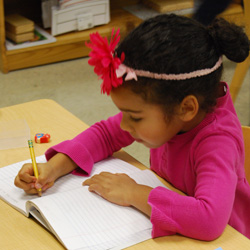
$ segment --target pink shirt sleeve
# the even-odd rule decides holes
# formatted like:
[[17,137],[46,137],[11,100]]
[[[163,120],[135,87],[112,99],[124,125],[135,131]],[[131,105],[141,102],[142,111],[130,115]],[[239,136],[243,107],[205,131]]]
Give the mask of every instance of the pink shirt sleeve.
[[48,161],[52,157],[58,152],[63,153],[70,157],[81,169],[77,168],[74,172],[76,174],[90,174],[94,163],[106,158],[112,155],[113,153],[130,144],[134,141],[132,137],[128,133],[124,131],[120,128],[120,124],[122,117],[122,112],[110,118],[108,120],[99,122],[93,125],[89,128],[81,133],[71,140],[64,141],[48,149],[45,154]]
[[[152,190],[149,196],[148,203],[152,206],[151,221],[153,226],[152,237],[157,237],[166,235],[170,235],[178,233],[192,238],[204,240],[213,240],[220,236],[229,221],[232,212],[235,196],[235,192],[239,174],[237,168],[239,157],[239,151],[234,140],[227,136],[212,137],[204,139],[200,144],[193,148],[192,156],[189,163],[183,181],[184,190],[188,196],[181,195],[162,187],[158,187]],[[174,182],[174,179],[169,181]]]

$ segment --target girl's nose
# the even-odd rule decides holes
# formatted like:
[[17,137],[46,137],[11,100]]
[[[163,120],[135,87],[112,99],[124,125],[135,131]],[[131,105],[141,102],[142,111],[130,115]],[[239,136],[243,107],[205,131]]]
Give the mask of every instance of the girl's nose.
[[127,118],[125,113],[124,115],[123,113],[122,118],[120,125],[121,129],[130,133],[131,133],[133,129],[132,128],[129,122],[128,123],[128,118]]

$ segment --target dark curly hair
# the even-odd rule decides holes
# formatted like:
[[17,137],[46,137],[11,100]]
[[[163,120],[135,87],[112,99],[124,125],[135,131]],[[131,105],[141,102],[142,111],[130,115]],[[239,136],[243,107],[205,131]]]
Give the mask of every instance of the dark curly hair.
[[[173,74],[188,73],[194,71],[213,67],[218,60],[223,54],[232,61],[239,62],[243,61],[249,54],[249,41],[246,35],[241,28],[222,19],[217,19],[208,27],[205,26],[190,18],[173,14],[164,14],[149,19],[145,21],[132,31],[120,44],[116,50],[117,55],[120,57],[123,51],[125,54],[125,65],[134,69],[143,70],[158,73]],[[174,108],[188,95],[193,95],[197,97],[201,109],[210,112],[216,104],[216,99],[223,68],[221,65],[217,70],[208,75],[185,80],[159,80],[143,77],[138,77],[138,81],[126,81],[120,86],[123,88],[130,88],[134,93],[138,94],[147,102],[161,105],[168,116],[171,117],[174,113]]]

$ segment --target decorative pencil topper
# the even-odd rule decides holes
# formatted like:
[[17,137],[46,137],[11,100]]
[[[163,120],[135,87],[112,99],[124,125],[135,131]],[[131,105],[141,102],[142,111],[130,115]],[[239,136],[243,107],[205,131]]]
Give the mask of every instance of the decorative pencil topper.
[[114,35],[114,29],[113,27],[111,38],[109,43],[107,38],[102,38],[98,32],[90,34],[90,43],[86,42],[86,46],[92,49],[89,55],[90,57],[89,62],[88,60],[89,65],[94,66],[94,71],[103,81],[101,87],[101,92],[109,95],[112,88],[121,85],[123,81],[122,77],[117,77],[116,71],[124,60],[125,59],[125,55],[123,52],[120,59],[114,52],[116,46],[120,40],[120,36],[119,34],[120,30],[118,29]]

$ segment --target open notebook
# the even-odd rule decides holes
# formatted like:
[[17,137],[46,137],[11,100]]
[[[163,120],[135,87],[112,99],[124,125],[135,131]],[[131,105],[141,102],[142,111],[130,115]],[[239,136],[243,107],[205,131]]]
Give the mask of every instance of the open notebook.
[[[0,198],[6,202],[26,216],[32,215],[44,226],[53,233],[64,246],[68,249],[120,249],[151,238],[151,230],[152,226],[149,218],[139,211],[131,207],[122,207],[109,202],[94,193],[89,192],[87,186],[82,186],[82,182],[88,177],[77,176],[70,174],[63,177],[57,180],[52,188],[43,193],[42,197],[32,195],[28,195],[22,190],[14,186],[14,179],[23,164],[32,161],[28,160],[0,168]],[[126,173],[138,183],[147,185],[153,187],[164,186],[150,170],[140,170],[129,164],[121,160],[113,158],[112,157],[95,164],[91,175],[106,171],[114,173]],[[44,156],[38,156],[36,162],[44,162],[46,161]]]

